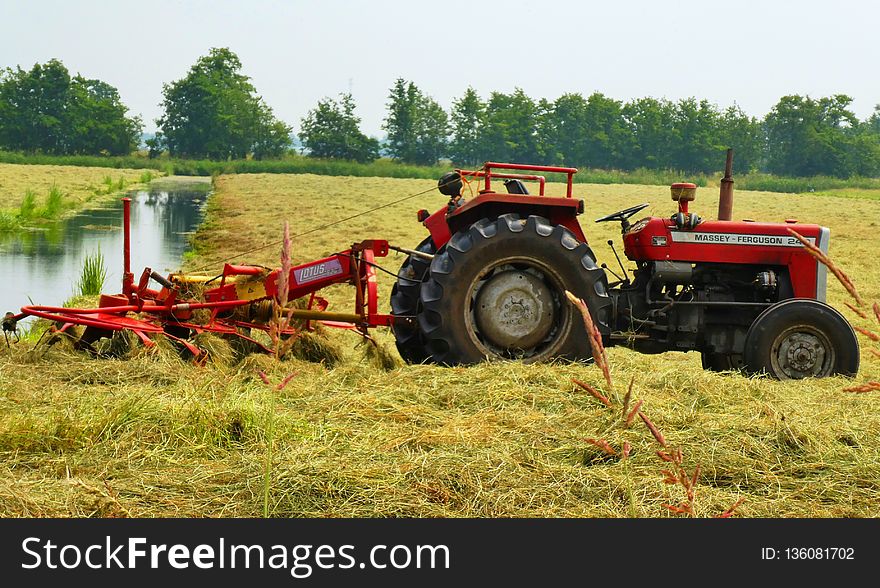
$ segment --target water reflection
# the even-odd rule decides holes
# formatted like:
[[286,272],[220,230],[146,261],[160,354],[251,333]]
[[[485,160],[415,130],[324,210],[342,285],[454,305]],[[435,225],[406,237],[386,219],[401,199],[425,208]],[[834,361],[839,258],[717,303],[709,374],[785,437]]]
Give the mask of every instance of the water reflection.
[[[24,304],[59,305],[72,296],[85,256],[100,250],[104,256],[107,273],[104,291],[112,294],[121,291],[123,234],[122,227],[122,202],[118,201],[110,207],[83,212],[62,223],[53,223],[44,230],[26,231],[0,237],[0,312],[16,311]],[[144,267],[148,266],[163,274],[179,269],[180,261],[188,246],[188,236],[201,221],[207,193],[192,191],[131,192],[132,237],[131,266],[137,280]]]

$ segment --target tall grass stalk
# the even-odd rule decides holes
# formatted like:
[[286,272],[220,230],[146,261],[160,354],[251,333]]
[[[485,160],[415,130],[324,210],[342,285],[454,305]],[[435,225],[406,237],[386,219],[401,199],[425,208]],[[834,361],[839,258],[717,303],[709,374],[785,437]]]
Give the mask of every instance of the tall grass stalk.
[[32,189],[27,189],[20,205],[18,215],[20,219],[28,219],[32,217],[36,210],[36,194]]
[[[264,465],[263,496],[263,518],[269,518],[269,499],[272,475],[272,468],[274,444],[274,435],[275,431],[274,422],[275,411],[274,402],[270,404],[268,419],[267,434],[267,447]],[[260,375],[266,385],[271,387],[271,383],[263,371]]]
[[104,257],[99,248],[94,255],[87,255],[84,260],[81,272],[80,278],[77,284],[77,289],[80,295],[87,296],[98,295],[102,292],[107,273],[104,261]]
[[39,215],[44,218],[54,218],[63,210],[63,194],[61,190],[57,185],[53,185],[50,189],[47,198],[45,206],[40,210]]
[[263,518],[269,518],[269,498],[272,478],[275,425],[274,393],[282,391],[292,379],[295,374],[291,373],[278,384],[273,386],[271,381],[264,371],[260,371],[259,376],[263,382],[270,391],[270,403],[267,430],[267,447],[264,464],[263,497]]

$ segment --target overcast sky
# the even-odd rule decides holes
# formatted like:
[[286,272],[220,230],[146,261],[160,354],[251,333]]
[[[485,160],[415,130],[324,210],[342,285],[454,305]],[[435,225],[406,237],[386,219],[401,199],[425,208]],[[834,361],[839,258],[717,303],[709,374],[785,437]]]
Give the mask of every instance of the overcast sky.
[[192,0],[107,1],[91,0],[0,0],[0,66],[30,66],[57,57],[72,71],[116,85],[132,113],[142,115],[147,132],[155,130],[163,83],[181,78],[196,59],[213,47],[228,47],[239,55],[246,73],[278,117],[299,129],[300,120],[321,98],[352,90],[365,133],[380,137],[388,91],[398,76],[412,81],[446,108],[470,85],[485,98],[493,90],[508,92],[520,86],[532,97],[553,99],[566,92],[601,92],[620,101],[645,96],[674,99],[693,96],[707,99],[723,108],[736,103],[748,114],[763,117],[783,94],[797,94],[819,97],[842,92],[854,98],[852,108],[860,119],[869,116],[880,99],[880,34],[880,4],[877,0],[645,1],[482,0],[429,2],[393,0],[350,1]]

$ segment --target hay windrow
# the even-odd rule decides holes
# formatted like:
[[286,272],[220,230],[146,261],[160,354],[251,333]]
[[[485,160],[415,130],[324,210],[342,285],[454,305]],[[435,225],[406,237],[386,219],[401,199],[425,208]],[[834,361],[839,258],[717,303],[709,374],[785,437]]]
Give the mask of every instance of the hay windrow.
[[326,328],[316,325],[313,331],[301,330],[296,334],[286,357],[290,357],[322,364],[328,368],[332,368],[340,364],[344,357],[343,353],[338,344],[330,339],[327,335]]
[[191,342],[203,352],[204,357],[199,357],[198,361],[202,363],[207,361],[218,367],[227,367],[233,364],[236,357],[236,353],[229,341],[221,336],[208,332],[203,332],[197,334],[191,338]]
[[384,343],[366,341],[362,343],[364,360],[370,365],[376,369],[383,371],[390,371],[401,367],[404,365],[396,351],[392,352]]

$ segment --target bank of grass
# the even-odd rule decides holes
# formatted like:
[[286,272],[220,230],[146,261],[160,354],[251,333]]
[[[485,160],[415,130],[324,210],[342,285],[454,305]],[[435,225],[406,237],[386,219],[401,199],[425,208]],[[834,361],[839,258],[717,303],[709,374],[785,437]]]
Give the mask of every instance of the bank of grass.
[[[451,169],[452,165],[421,166],[401,164],[385,158],[367,164],[341,160],[313,158],[292,153],[278,159],[217,161],[173,158],[166,156],[151,159],[141,153],[125,156],[63,156],[29,155],[0,151],[0,163],[12,163],[24,165],[56,165],[156,170],[167,175],[190,176],[215,176],[221,174],[309,174],[338,176],[436,179]],[[855,189],[880,192],[880,178],[857,177],[845,179],[822,176],[794,178],[756,172],[736,175],[736,187],[741,190],[766,191],[785,193],[810,193],[837,190],[851,191]],[[574,178],[576,183],[605,184],[665,185],[686,180],[702,187],[717,185],[722,173],[710,174],[640,168],[633,170],[611,170],[582,167]],[[557,174],[545,174],[550,182],[565,179]]]
[[102,167],[87,167],[52,165],[28,165],[0,163],[0,230],[14,230],[22,227],[59,219],[90,206],[97,205],[114,197],[127,190],[144,186],[153,179],[160,176],[162,172],[150,172],[149,177],[143,170],[123,169],[112,171]]
[[[697,354],[641,355],[618,347],[608,350],[615,390],[607,391],[599,368],[583,364],[527,365],[511,362],[452,369],[432,366],[379,367],[354,333],[332,331],[328,338],[346,351],[336,368],[295,359],[277,363],[264,356],[209,361],[203,368],[179,361],[164,343],[153,353],[137,346],[127,360],[91,358],[72,352],[64,341],[32,354],[27,347],[0,348],[0,516],[263,516],[265,503],[269,516],[673,517],[662,505],[682,502],[680,487],[664,484],[654,438],[642,425],[615,427],[608,409],[570,381],[574,377],[600,389],[619,404],[632,378],[633,394],[672,447],[681,447],[688,472],[700,465],[695,504],[697,516],[716,516],[742,497],[737,517],[874,517],[880,515],[876,497],[880,488],[880,415],[876,393],[854,394],[841,391],[852,382],[841,378],[788,383],[702,371]],[[280,238],[283,220],[289,220],[294,235],[433,186],[435,181],[272,175],[219,176],[206,221],[194,239],[198,254],[187,261],[191,268],[225,257]],[[880,270],[870,255],[880,247],[880,201],[738,192],[734,215],[762,220],[815,219],[832,228],[831,254],[852,276],[865,299],[880,299]],[[435,192],[292,241],[293,263],[319,258],[362,238],[385,238],[411,248],[427,234],[414,217],[419,208],[437,209],[446,199]],[[589,223],[590,219],[642,201],[652,204],[645,214],[670,215],[673,207],[667,188],[583,185],[575,193],[587,201],[582,223],[601,261],[614,262],[605,240],[619,237],[619,225]],[[612,459],[586,440],[601,437],[617,448],[631,444],[629,460]],[[340,286],[325,293],[335,310],[348,311],[353,303],[352,290]],[[717,195],[701,188],[692,209],[708,217],[717,207]],[[279,246],[232,259],[277,266]],[[880,378],[880,363],[865,347],[860,381]],[[283,391],[272,391],[258,378],[261,369],[274,383],[295,374]],[[846,295],[836,281],[829,284],[830,301],[841,309]],[[387,310],[391,278],[380,273],[383,310]],[[386,332],[376,331],[379,344],[389,350],[394,343]],[[393,272],[403,259],[395,256],[379,261]]]

